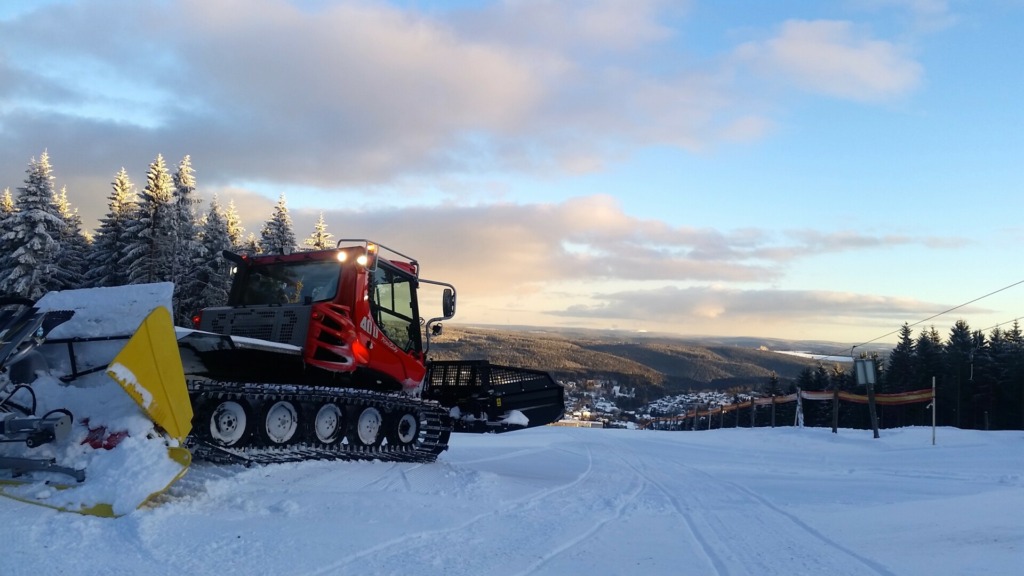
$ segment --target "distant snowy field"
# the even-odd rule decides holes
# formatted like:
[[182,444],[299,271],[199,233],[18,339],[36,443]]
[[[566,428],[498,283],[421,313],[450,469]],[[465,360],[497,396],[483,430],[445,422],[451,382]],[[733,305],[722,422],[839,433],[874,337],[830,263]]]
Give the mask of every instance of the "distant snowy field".
[[852,363],[853,358],[850,356],[824,355],[803,351],[777,351],[777,353],[806,358],[814,360],[832,362],[841,362]]
[[877,441],[869,431],[782,428],[673,432],[555,428],[549,427],[496,436],[455,435],[447,452],[434,464],[308,462],[249,468],[196,464],[160,506],[143,509],[116,520],[60,513],[0,498],[0,573],[7,575],[261,575],[402,574],[406,575],[653,574],[724,575],[1016,575],[1024,573],[1024,432],[986,432],[939,429],[936,447],[927,428],[885,430]]

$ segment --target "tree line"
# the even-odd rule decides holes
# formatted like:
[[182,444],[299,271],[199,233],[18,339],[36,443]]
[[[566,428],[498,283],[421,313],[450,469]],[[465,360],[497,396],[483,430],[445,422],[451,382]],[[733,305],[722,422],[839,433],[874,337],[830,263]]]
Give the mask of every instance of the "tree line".
[[[228,267],[222,256],[224,250],[246,253],[281,253],[298,248],[283,193],[258,237],[252,232],[246,237],[233,201],[225,209],[215,196],[203,212],[190,157],[184,156],[172,173],[161,154],[148,167],[144,188],[137,190],[123,166],[114,177],[106,211],[94,235],[83,229],[82,219],[69,201],[66,186],[57,191],[48,152],[30,160],[23,185],[14,194],[6,187],[0,197],[0,295],[17,296],[36,300],[48,291],[157,282],[174,282],[173,310],[176,324],[189,325],[191,315],[202,308],[226,303],[230,282]],[[309,249],[323,249],[332,246],[322,212],[312,234],[302,244]]]
[[[879,393],[898,393],[931,388],[935,384],[935,418],[938,425],[977,429],[1024,429],[1024,334],[1016,320],[1009,329],[994,327],[987,333],[971,329],[965,320],[957,320],[944,340],[934,326],[923,329],[915,336],[909,324],[902,325],[897,343],[884,361],[876,357],[877,374],[875,390]],[[858,385],[851,367],[840,364],[822,365],[815,368],[805,368],[789,386],[788,393],[798,388],[811,391],[838,390],[865,394],[865,386]],[[887,427],[931,424],[933,407],[924,403],[879,407],[880,426]],[[804,402],[805,424],[813,426],[832,426],[832,408],[829,402]],[[863,428],[869,427],[867,410],[861,405],[840,403],[840,426]],[[763,390],[768,394],[786,394],[776,377]]]

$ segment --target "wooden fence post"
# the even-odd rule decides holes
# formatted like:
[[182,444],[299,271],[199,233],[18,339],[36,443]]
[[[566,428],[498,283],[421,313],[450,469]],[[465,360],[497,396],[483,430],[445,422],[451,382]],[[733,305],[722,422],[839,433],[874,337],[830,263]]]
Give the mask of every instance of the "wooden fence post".
[[794,426],[802,428],[804,425],[802,395],[802,391],[798,386],[797,391],[797,405],[795,417]]
[[837,435],[839,416],[839,392],[838,387],[835,387],[833,391],[833,409],[832,428],[832,432]]

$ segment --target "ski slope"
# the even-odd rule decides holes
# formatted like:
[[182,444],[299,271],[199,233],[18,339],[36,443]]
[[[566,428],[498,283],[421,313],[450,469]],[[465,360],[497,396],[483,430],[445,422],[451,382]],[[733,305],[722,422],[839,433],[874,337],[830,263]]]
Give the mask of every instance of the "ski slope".
[[56,512],[0,498],[0,570],[3,574],[160,575],[197,574],[256,575],[414,574],[418,575],[667,574],[712,575],[1018,575],[1024,568],[1024,432],[985,432],[938,429],[938,444],[932,447],[930,428],[883,430],[881,439],[872,439],[870,431],[783,428],[661,432],[546,427],[496,436],[454,435],[450,448],[435,464],[309,462],[248,468],[197,463],[158,505],[114,520]]

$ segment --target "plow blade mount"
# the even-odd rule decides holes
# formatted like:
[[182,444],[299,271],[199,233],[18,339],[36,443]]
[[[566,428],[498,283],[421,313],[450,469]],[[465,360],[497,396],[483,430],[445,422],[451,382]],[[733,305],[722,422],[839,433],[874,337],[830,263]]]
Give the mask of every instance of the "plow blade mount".
[[456,432],[495,433],[546,425],[560,419],[564,412],[564,390],[547,372],[496,365],[481,361],[438,361],[429,363],[423,397],[435,401],[450,409]]
[[[172,283],[50,292],[34,305],[39,312],[67,311],[68,320],[53,328],[21,362],[33,369],[31,381],[16,384],[0,373],[0,388],[11,390],[8,396],[33,409],[6,416],[8,423],[21,429],[38,419],[41,432],[33,432],[32,441],[0,441],[0,495],[52,509],[113,518],[130,513],[163,492],[189,469],[191,454],[182,444],[190,430],[192,414],[170,313]],[[53,421],[54,433],[47,433],[46,425]]]

